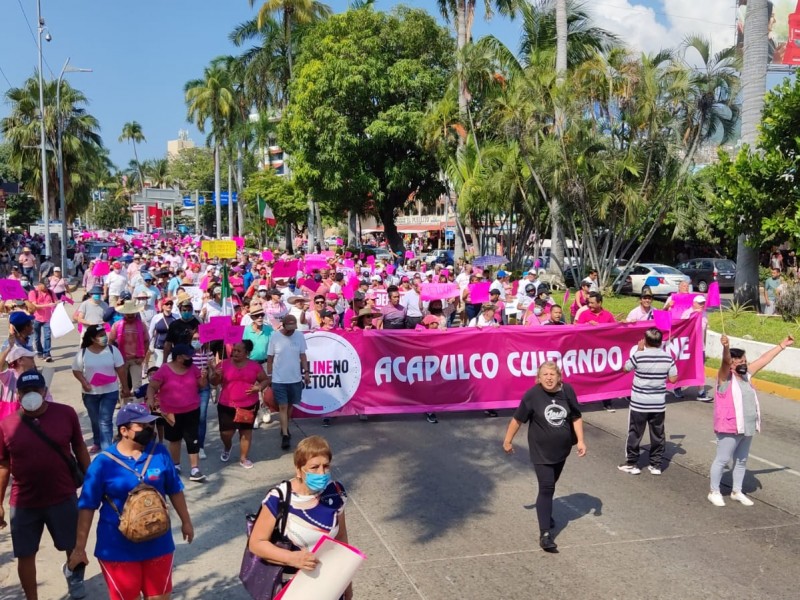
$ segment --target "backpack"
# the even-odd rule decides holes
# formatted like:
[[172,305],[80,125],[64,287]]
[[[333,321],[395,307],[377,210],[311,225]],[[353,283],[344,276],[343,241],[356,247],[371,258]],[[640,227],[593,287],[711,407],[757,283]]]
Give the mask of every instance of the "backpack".
[[140,474],[113,455],[104,450],[103,454],[124,468],[134,473],[139,480],[139,484],[129,492],[121,513],[111,499],[105,496],[110,505],[120,518],[119,531],[129,540],[137,543],[149,541],[159,537],[170,531],[171,526],[168,509],[165,499],[156,488],[143,482],[143,476],[149,465],[154,453],[148,456]]

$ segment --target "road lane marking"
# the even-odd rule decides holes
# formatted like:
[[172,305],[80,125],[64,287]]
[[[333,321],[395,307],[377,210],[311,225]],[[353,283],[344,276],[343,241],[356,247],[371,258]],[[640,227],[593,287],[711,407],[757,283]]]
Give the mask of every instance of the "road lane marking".
[[[758,456],[751,453],[748,457],[758,461],[759,461],[767,465],[780,470],[782,472],[796,476],[800,478],[800,472],[799,472],[784,465],[779,464]],[[717,440],[713,440],[709,442],[717,446]]]

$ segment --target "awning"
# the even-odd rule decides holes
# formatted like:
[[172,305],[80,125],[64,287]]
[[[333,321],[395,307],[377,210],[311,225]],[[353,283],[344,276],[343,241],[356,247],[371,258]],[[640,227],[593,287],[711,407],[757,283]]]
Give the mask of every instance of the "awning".
[[[405,234],[412,233],[424,233],[430,231],[441,231],[442,227],[441,224],[433,224],[429,225],[397,225],[397,232]],[[384,233],[384,227],[382,226],[375,227],[377,228],[362,229],[362,233]]]

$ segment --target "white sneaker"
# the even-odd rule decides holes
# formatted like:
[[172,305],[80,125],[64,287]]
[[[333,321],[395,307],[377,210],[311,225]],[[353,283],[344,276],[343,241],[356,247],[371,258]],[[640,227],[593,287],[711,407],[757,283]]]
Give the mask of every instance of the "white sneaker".
[[207,456],[203,448],[200,448],[199,451],[199,458],[202,459],[207,459]]
[[754,502],[750,499],[742,492],[732,492],[730,496],[731,500],[739,501],[743,506],[753,506]]
[[271,423],[272,419],[272,415],[270,411],[265,411],[262,416],[262,422],[263,424],[267,424]]
[[618,470],[627,473],[634,475],[637,475],[641,473],[641,470],[635,465],[630,465],[626,463],[617,466]]
[[651,465],[650,464],[647,468],[652,475],[656,475],[657,476],[662,474],[662,472],[660,468],[655,467]]
[[724,500],[720,492],[710,492],[707,497],[709,501],[713,504],[718,507],[724,507],[725,505]]

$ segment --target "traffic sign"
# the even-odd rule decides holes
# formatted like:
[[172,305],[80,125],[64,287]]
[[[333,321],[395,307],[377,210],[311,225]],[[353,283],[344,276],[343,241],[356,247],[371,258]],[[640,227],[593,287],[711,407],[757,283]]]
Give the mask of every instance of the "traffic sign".
[[445,240],[454,240],[455,238],[455,230],[453,229],[446,229],[445,232]]

